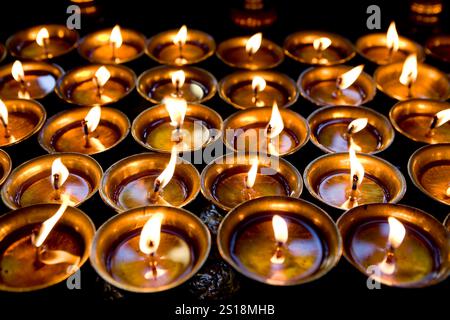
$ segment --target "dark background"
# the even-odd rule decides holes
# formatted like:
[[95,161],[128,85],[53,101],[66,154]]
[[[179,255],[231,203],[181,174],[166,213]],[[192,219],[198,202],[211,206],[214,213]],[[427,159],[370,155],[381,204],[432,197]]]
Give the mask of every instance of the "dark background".
[[[220,303],[249,304],[274,304],[276,309],[275,316],[246,316],[258,319],[295,319],[311,317],[365,317],[370,315],[382,318],[398,313],[403,317],[424,310],[432,317],[440,310],[446,312],[449,290],[449,280],[433,287],[421,289],[399,289],[382,286],[382,290],[367,290],[366,278],[342,258],[338,266],[322,278],[312,283],[294,287],[273,287],[257,283],[237,275],[241,290],[230,298],[220,301],[199,301],[187,285],[159,294],[135,295],[126,293],[120,299],[106,289],[88,263],[82,269],[82,289],[69,291],[64,284],[30,294],[14,294],[0,293],[0,310],[8,309],[14,312],[31,312],[42,316],[50,314],[62,318],[68,314],[90,316],[94,312],[105,312],[118,309],[129,314],[137,312],[146,318],[170,319],[192,319],[173,315],[175,308],[183,303],[191,305],[216,305]],[[386,30],[391,20],[395,19],[399,33],[422,43],[431,34],[450,30],[448,4],[441,18],[442,23],[432,27],[414,24],[409,11],[409,1],[293,1],[284,0],[268,2],[277,10],[278,20],[274,25],[263,31],[265,36],[281,45],[285,37],[295,31],[305,29],[318,29],[338,33],[354,41],[361,35],[372,32],[366,28],[367,5],[376,4],[381,7],[382,31]],[[149,37],[161,31],[177,28],[183,24],[210,33],[218,43],[233,36],[255,33],[233,25],[230,18],[230,9],[241,5],[242,1],[197,0],[185,1],[148,1],[128,0],[124,1],[98,1],[100,8],[99,15],[89,18],[82,18],[81,35],[105,27],[111,27],[118,23],[123,27],[137,29]],[[61,1],[1,2],[0,41],[4,43],[9,36],[20,29],[44,23],[64,23],[67,18],[66,9],[70,2]],[[450,210],[420,193],[411,183],[406,168],[409,157],[420,146],[397,134],[393,146],[378,155],[399,167],[406,178],[408,186],[407,194],[401,202],[427,211],[442,222]],[[144,150],[129,136],[123,143],[111,152],[95,157],[105,170],[113,163],[127,156]],[[28,141],[6,150],[13,160],[13,168],[25,161],[46,153],[39,147],[35,137]],[[104,205],[98,194],[80,207],[94,220],[97,227],[114,214],[113,210]],[[136,115],[151,105],[135,92],[114,106],[124,111],[132,121]],[[302,172],[307,164],[323,153],[310,142],[302,150],[286,158]],[[218,80],[235,70],[224,65],[215,56],[198,65],[213,73]],[[282,65],[275,69],[287,74],[295,80],[306,67],[286,58]],[[376,97],[368,106],[386,115],[395,102],[378,92]],[[42,101],[50,116],[57,112],[71,107],[52,94]],[[218,111],[224,119],[236,110],[216,97],[204,104]],[[66,70],[87,63],[75,52],[56,61]],[[138,75],[157,64],[145,55],[138,60],[128,64]],[[306,118],[316,107],[301,97],[292,108]],[[301,198],[316,203],[336,219],[342,213],[313,199],[305,188]],[[208,204],[200,195],[197,200],[187,208],[198,215]],[[348,62],[353,66],[365,61],[358,57]],[[366,63],[366,72],[373,73],[375,67]],[[47,309],[52,304],[65,310],[59,311]],[[436,65],[449,73],[449,66]],[[14,61],[10,56],[2,64]],[[234,319],[238,316],[222,316],[222,318]],[[2,204],[0,213],[8,212]]]

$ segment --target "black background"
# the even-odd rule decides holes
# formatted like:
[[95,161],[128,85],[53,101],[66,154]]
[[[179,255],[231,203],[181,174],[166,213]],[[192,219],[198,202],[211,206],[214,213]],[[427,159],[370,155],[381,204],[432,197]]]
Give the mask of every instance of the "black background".
[[[13,312],[31,312],[38,315],[48,314],[60,317],[78,314],[87,316],[93,312],[103,313],[118,309],[129,314],[137,312],[150,319],[191,319],[174,316],[175,307],[183,303],[191,305],[216,305],[220,303],[249,304],[274,304],[276,308],[275,316],[254,316],[255,319],[297,319],[315,317],[389,317],[395,312],[404,316],[423,310],[431,316],[447,309],[449,280],[433,287],[421,289],[399,289],[382,286],[382,290],[367,290],[366,278],[342,258],[338,266],[322,278],[312,283],[294,287],[273,287],[257,283],[239,276],[241,290],[232,298],[225,301],[200,302],[184,286],[159,294],[133,295],[127,293],[123,299],[104,300],[112,297],[103,291],[102,284],[88,263],[82,269],[82,289],[69,291],[63,285],[28,294],[14,294],[0,293],[0,315],[6,308]],[[433,29],[415,25],[409,17],[409,1],[284,1],[271,1],[278,13],[278,20],[273,26],[263,31],[265,36],[281,45],[285,37],[295,31],[305,29],[319,29],[338,33],[354,41],[361,35],[371,32],[366,26],[366,7],[372,3],[381,7],[382,31],[386,30],[391,20],[395,19],[400,34],[408,36],[422,43],[430,33],[448,31],[448,5],[442,17],[443,23]],[[241,1],[218,0],[164,1],[148,1],[128,0],[124,1],[100,1],[100,15],[92,19],[83,18],[80,33],[84,35],[94,30],[119,24],[123,27],[138,29],[148,37],[165,30],[177,28],[183,24],[210,33],[218,43],[233,36],[255,33],[235,26],[230,21],[230,9],[240,5]],[[45,23],[66,23],[68,1],[16,1],[8,3],[1,2],[0,41],[4,43],[8,36],[23,28]],[[405,167],[411,154],[421,146],[397,134],[393,146],[378,155],[401,169],[407,181],[408,187],[407,194],[401,202],[423,209],[442,221],[450,210],[420,193],[412,184]],[[122,144],[111,151],[96,157],[105,170],[113,163],[129,155],[144,151],[129,135]],[[13,168],[25,161],[46,153],[39,147],[35,137],[17,146],[5,149],[13,159]],[[80,207],[94,220],[97,227],[114,214],[113,210],[104,205],[98,194]],[[136,115],[151,105],[135,92],[114,106],[124,111],[132,121]],[[286,158],[302,172],[307,164],[323,153],[310,142],[302,150]],[[226,66],[214,56],[198,65],[213,73],[218,80],[235,70]],[[57,112],[71,107],[52,94],[41,101],[46,108],[49,116]],[[287,74],[295,80],[306,67],[286,58],[282,65],[275,69]],[[395,102],[378,92],[376,97],[368,106],[386,115]],[[204,104],[218,111],[224,119],[236,110],[216,97]],[[74,52],[56,61],[66,70],[87,63]],[[145,55],[138,60],[128,64],[138,75],[157,64]],[[301,97],[292,108],[306,118],[316,107]],[[313,199],[305,188],[301,198],[316,203],[336,219],[341,213]],[[208,204],[200,195],[197,200],[186,208],[197,214]],[[365,61],[358,57],[347,64],[355,65]],[[365,71],[371,74],[375,67],[367,64]],[[51,304],[65,309],[48,311]],[[1,205],[1,213],[8,212],[7,208]],[[2,64],[14,61],[10,56]],[[221,318],[236,319],[235,315]],[[440,67],[450,71],[448,65]]]

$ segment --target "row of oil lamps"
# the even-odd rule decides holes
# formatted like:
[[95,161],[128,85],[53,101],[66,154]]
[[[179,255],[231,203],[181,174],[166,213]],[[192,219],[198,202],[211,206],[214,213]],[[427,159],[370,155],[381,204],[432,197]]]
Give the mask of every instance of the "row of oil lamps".
[[[101,277],[119,288],[139,292],[161,291],[177,286],[197,272],[207,258],[211,244],[209,232],[197,217],[181,208],[195,198],[200,190],[207,199],[228,212],[219,229],[217,243],[222,257],[243,274],[260,281],[275,285],[292,285],[314,280],[325,274],[338,262],[342,252],[361,271],[386,284],[407,287],[420,287],[441,281],[449,275],[448,229],[431,216],[417,209],[393,204],[402,198],[406,189],[405,178],[394,166],[370,154],[386,149],[393,140],[394,130],[385,116],[364,107],[335,106],[318,109],[306,120],[293,111],[277,108],[291,105],[298,97],[296,84],[286,76],[270,71],[245,71],[233,74],[220,82],[219,92],[226,101],[243,109],[224,121],[215,111],[196,103],[214,95],[216,82],[210,74],[197,68],[158,67],[143,73],[137,82],[139,92],[160,105],[147,109],[135,119],[131,130],[134,138],[145,147],[162,153],[144,153],[123,159],[103,173],[98,163],[87,155],[104,151],[118,144],[130,130],[129,120],[119,110],[99,106],[120,100],[135,87],[135,75],[129,68],[105,63],[120,63],[139,56],[144,50],[160,62],[182,65],[199,61],[213,53],[215,44],[207,34],[184,28],[155,36],[147,42],[136,32],[116,28],[86,36],[78,45],[81,55],[103,64],[78,68],[63,75],[61,68],[42,62],[17,62],[0,69],[0,96],[6,98],[39,98],[55,89],[67,102],[90,106],[62,112],[45,122],[45,109],[34,100],[10,99],[0,103],[3,145],[17,143],[39,131],[39,143],[51,154],[34,159],[16,168],[11,174],[9,157],[2,152],[4,181],[1,193],[3,201],[15,211],[0,217],[0,290],[25,291],[46,287],[61,281],[77,270],[88,258]],[[375,78],[380,89],[400,101],[389,114],[396,129],[412,139],[431,144],[415,152],[409,161],[409,173],[416,186],[429,196],[445,204],[450,202],[449,173],[450,151],[449,138],[449,104],[440,100],[448,99],[450,88],[448,78],[436,68],[417,63],[423,56],[421,48],[402,38],[400,43],[379,35],[377,49],[361,51],[372,60],[392,62],[378,69]],[[375,96],[375,82],[360,67],[326,66],[305,70],[298,82],[300,92],[318,105],[361,105]],[[7,45],[12,55],[22,58],[47,59],[69,51],[66,39],[77,36],[62,27],[48,26],[25,31],[12,37]],[[254,37],[234,39],[223,43],[217,49],[218,57],[234,66],[252,69],[275,66],[282,60],[283,51],[257,33]],[[341,63],[347,60],[337,59],[347,41],[333,35],[312,35],[298,33],[286,39],[287,53],[319,64]],[[312,195],[330,206],[348,210],[336,224],[323,210],[298,198],[302,192],[303,180],[296,168],[279,156],[296,152],[310,137],[314,143],[330,154],[320,157],[307,166],[303,176],[306,186]],[[178,152],[205,148],[221,138],[234,151],[252,151],[252,140],[266,155],[232,153],[214,160],[199,174],[192,164],[178,158]],[[96,232],[90,219],[75,206],[92,196],[98,189],[105,202],[120,213],[108,221]]]

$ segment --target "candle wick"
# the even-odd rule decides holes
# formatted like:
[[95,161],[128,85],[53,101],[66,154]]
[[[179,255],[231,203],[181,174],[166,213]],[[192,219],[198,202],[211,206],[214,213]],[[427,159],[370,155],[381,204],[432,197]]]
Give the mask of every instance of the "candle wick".
[[413,97],[412,93],[412,89],[413,81],[409,81],[407,88],[408,86],[408,98],[412,98]]
[[1,120],[3,126],[5,130],[5,132],[4,137],[6,138],[10,138],[10,132],[8,126],[8,125],[2,117]]
[[178,44],[179,53],[179,57],[180,61],[183,59],[183,55],[182,48],[183,46],[181,41],[179,41]]
[[161,189],[160,190],[161,184],[160,180],[156,179],[154,182],[153,189],[153,191],[149,193],[148,199],[150,203],[155,203],[157,200],[159,196]]
[[95,83],[97,87],[97,94],[99,99],[101,100],[102,96],[102,86],[100,84],[99,79],[98,81],[97,77],[95,77],[93,78]]
[[116,52],[115,43],[111,41],[110,44],[111,44],[112,52],[112,60],[116,62],[117,58],[116,57]]
[[258,88],[256,85],[255,88],[253,91],[253,99],[252,99],[254,104],[257,105],[258,99]]
[[47,45],[47,39],[44,39],[43,42],[43,46],[44,54],[46,58],[49,58],[49,55]]
[[[150,266],[152,270],[152,274],[154,279],[156,280],[157,278],[158,273],[157,272],[157,261],[155,257],[155,252],[152,252],[150,255]],[[150,242],[150,246],[153,247],[152,242]]]
[[435,128],[439,119],[438,118],[435,114],[430,125],[430,130],[436,129]]
[[89,121],[83,120],[82,121],[82,126],[83,132],[85,139],[85,148],[89,148],[91,147],[90,142],[89,135],[88,122]]

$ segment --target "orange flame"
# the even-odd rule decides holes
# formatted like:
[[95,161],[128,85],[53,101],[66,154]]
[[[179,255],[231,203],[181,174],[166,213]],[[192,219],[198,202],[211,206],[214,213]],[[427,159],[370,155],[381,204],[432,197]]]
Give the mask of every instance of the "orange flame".
[[263,77],[258,76],[254,76],[252,82],[252,89],[257,92],[260,92],[264,90],[266,86],[266,82]]
[[165,105],[167,111],[171,120],[171,123],[170,123],[173,127],[180,128],[183,124],[187,109],[187,104],[186,100],[178,98],[166,97],[163,102]]
[[179,70],[172,73],[171,78],[172,83],[175,87],[180,88],[184,85],[185,81],[185,73],[183,70]]
[[257,176],[259,162],[257,158],[256,158],[254,159],[253,159],[251,167],[247,174],[246,185],[247,188],[251,188],[253,187],[256,180],[256,176]]
[[159,176],[155,179],[155,183],[158,187],[154,189],[161,189],[165,187],[170,181],[172,178],[174,174],[177,161],[178,154],[176,146],[173,146],[171,152],[171,156],[168,164],[166,167]]
[[388,236],[389,245],[393,247],[395,249],[399,247],[402,243],[404,239],[406,234],[406,230],[403,224],[397,219],[393,217],[389,217],[388,219],[389,227],[389,238]]
[[101,116],[101,107],[99,106],[95,106],[90,109],[88,113],[84,119],[86,123],[89,132],[94,132],[98,126],[100,122]]
[[436,122],[434,126],[434,128],[436,128],[441,126],[449,121],[450,121],[450,108],[441,111],[435,114]]
[[352,85],[358,78],[362,72],[364,68],[364,65],[360,65],[356,67],[355,67],[344,73],[340,75],[337,79],[337,85],[340,90],[342,90],[346,89]]
[[406,59],[403,65],[402,71],[399,79],[400,83],[401,83],[406,86],[410,86],[413,82],[414,83],[417,78],[418,72],[417,62],[417,58],[416,54],[410,54]]
[[347,131],[350,133],[348,134],[354,134],[362,130],[366,127],[368,123],[368,119],[366,118],[358,118],[354,120],[348,125]]
[[63,164],[61,158],[57,158],[52,162],[51,175],[52,184],[54,187],[56,182],[55,180],[55,176],[58,176],[57,185],[58,183],[57,187],[60,188],[68,178],[69,176],[69,171],[67,167]]
[[288,229],[286,221],[282,217],[278,215],[274,215],[272,219],[272,224],[274,232],[274,234],[276,242],[284,244],[287,242],[288,238]]
[[331,44],[332,42],[329,38],[325,37],[321,37],[319,38],[318,38],[313,41],[313,46],[316,51],[323,51],[328,48]]
[[360,161],[358,159],[353,145],[350,145],[349,149],[350,165],[350,174],[351,184],[353,184],[353,179],[356,175],[357,179],[357,186],[361,185],[362,182],[365,174],[364,168]]
[[7,126],[8,124],[8,110],[4,102],[0,99],[0,118],[1,118],[4,125]]
[[399,48],[399,37],[396,28],[395,22],[393,21],[392,21],[388,29],[386,36],[386,44],[389,50],[392,50],[392,52],[397,52]]
[[173,40],[173,43],[179,46],[181,46],[185,44],[187,39],[187,29],[186,25],[183,25],[175,36]]
[[272,139],[276,137],[283,131],[284,127],[283,119],[279,110],[276,102],[274,102],[272,110],[272,112],[270,120],[266,128],[266,136],[270,139]]
[[248,54],[250,55],[254,55],[259,49],[261,45],[262,41],[262,33],[257,33],[252,36],[246,41],[245,49]]
[[142,253],[149,255],[156,253],[160,243],[161,229],[162,222],[164,218],[164,215],[160,213],[156,213],[150,217],[143,227],[140,235],[139,244],[139,248]]
[[53,228],[60,219],[66,210],[69,205],[70,201],[70,196],[65,194],[61,195],[62,202],[61,205],[54,215],[42,223],[41,227],[37,235],[32,237],[32,243],[35,247],[39,248],[45,241]]
[[18,82],[24,81],[24,70],[22,64],[19,60],[16,60],[13,64],[12,66],[11,73],[14,79]]
[[121,47],[123,42],[123,40],[120,27],[121,26],[117,25],[112,29],[109,40],[112,45],[117,49]]
[[103,87],[109,79],[111,75],[107,68],[105,66],[101,66],[95,73],[95,77],[97,84],[101,87]]
[[48,28],[42,27],[37,34],[36,39],[37,44],[42,47],[45,46],[45,42],[48,38],[49,40],[49,33],[47,29]]

